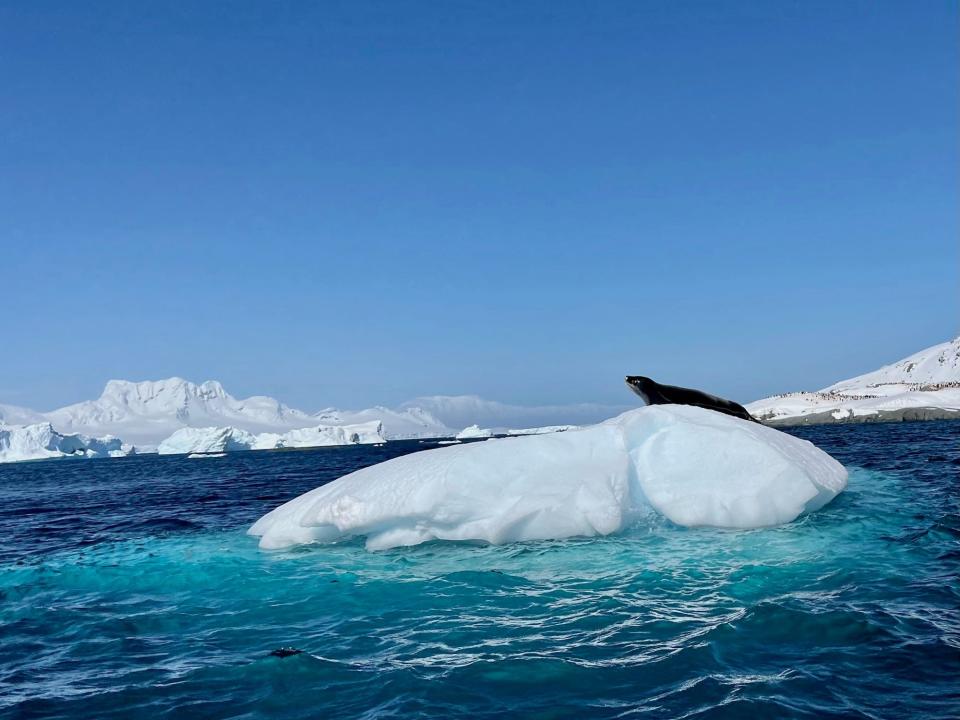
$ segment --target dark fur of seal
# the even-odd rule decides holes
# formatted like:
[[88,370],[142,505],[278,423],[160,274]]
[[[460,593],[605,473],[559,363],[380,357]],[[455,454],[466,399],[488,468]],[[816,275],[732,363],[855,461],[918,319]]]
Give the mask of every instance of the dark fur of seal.
[[626,376],[626,383],[634,393],[641,397],[647,405],[671,404],[690,405],[716,411],[746,420],[757,422],[744,407],[737,403],[694,389],[659,384],[647,377],[641,376]]
[[305,651],[292,647],[283,647],[271,651],[268,655],[275,657],[284,658],[301,654]]

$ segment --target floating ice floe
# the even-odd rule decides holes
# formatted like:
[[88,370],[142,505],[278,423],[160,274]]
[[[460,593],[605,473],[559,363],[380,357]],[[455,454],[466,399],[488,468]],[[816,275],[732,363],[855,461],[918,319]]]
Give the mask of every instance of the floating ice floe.
[[119,438],[108,436],[95,438],[80,434],[63,434],[55,430],[48,421],[29,425],[0,425],[0,462],[15,462],[33,460],[59,458],[90,458],[117,457],[133,454],[133,448],[124,445]]
[[359,444],[375,444],[384,442],[382,425],[378,420],[365,423],[342,426],[319,426],[292,430],[285,433],[263,433],[256,435],[241,429],[230,427],[182,428],[160,443],[158,450],[159,454],[206,454],[232,451],[314,447]]
[[264,516],[249,529],[265,550],[306,543],[327,543],[364,535],[368,549],[375,550],[441,539],[493,543],[600,535],[617,532],[641,517],[657,512],[679,525],[748,528],[779,525],[823,506],[845,488],[848,474],[841,464],[810,443],[768,427],[696,407],[661,405],[636,409],[600,424],[566,432],[498,439],[413,453],[355,472],[294,499]]

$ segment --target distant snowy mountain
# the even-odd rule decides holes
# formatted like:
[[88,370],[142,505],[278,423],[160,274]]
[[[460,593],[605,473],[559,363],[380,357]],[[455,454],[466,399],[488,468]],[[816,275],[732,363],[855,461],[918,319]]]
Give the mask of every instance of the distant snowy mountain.
[[750,403],[746,407],[757,419],[780,424],[801,423],[805,424],[879,420],[928,419],[960,417],[960,336],[951,341],[928,348],[880,369],[834,384],[819,391],[786,393]]
[[0,404],[0,426],[5,425],[27,425],[45,422],[45,418],[42,414],[32,410],[14,405]]
[[356,411],[330,409],[324,410],[311,416],[312,424],[320,423],[332,425],[355,425],[378,421],[382,422],[384,434],[387,439],[423,438],[434,437],[452,437],[457,430],[436,417],[427,410],[417,407],[409,407],[396,410],[380,406]]

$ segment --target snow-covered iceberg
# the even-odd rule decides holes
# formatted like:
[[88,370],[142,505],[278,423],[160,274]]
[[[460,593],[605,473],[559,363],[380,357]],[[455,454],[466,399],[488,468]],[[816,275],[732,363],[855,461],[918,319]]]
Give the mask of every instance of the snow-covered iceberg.
[[353,536],[365,536],[368,549],[375,550],[441,539],[494,543],[610,534],[655,511],[680,525],[746,529],[790,522],[802,513],[820,508],[846,487],[847,473],[841,464],[808,442],[767,427],[703,409],[686,406],[655,406],[636,409],[600,424],[566,432],[499,439],[408,454],[350,474],[290,501],[262,517],[249,530],[266,550],[306,543],[338,541]]
[[110,436],[95,438],[80,434],[63,434],[56,431],[50,423],[44,422],[26,425],[0,425],[0,462],[15,462],[31,460],[58,458],[95,458],[124,456],[132,453],[132,448],[125,447],[120,439]]
[[292,430],[285,433],[263,433],[256,435],[234,427],[182,428],[161,442],[158,448],[158,454],[218,453],[231,451],[313,447],[360,444],[384,443],[382,425],[378,420],[365,423],[343,426],[319,426]]
[[455,439],[463,440],[464,439],[479,439],[492,437],[493,433],[492,429],[480,428],[479,425],[474,424],[465,428],[455,435]]

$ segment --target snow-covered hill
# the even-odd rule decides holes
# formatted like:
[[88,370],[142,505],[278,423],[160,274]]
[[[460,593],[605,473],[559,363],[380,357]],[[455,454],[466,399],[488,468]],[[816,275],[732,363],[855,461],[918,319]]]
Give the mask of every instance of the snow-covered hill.
[[933,419],[943,417],[960,417],[960,336],[951,341],[928,348],[880,369],[834,384],[819,391],[786,393],[750,403],[746,407],[757,419],[782,424],[917,419]]

